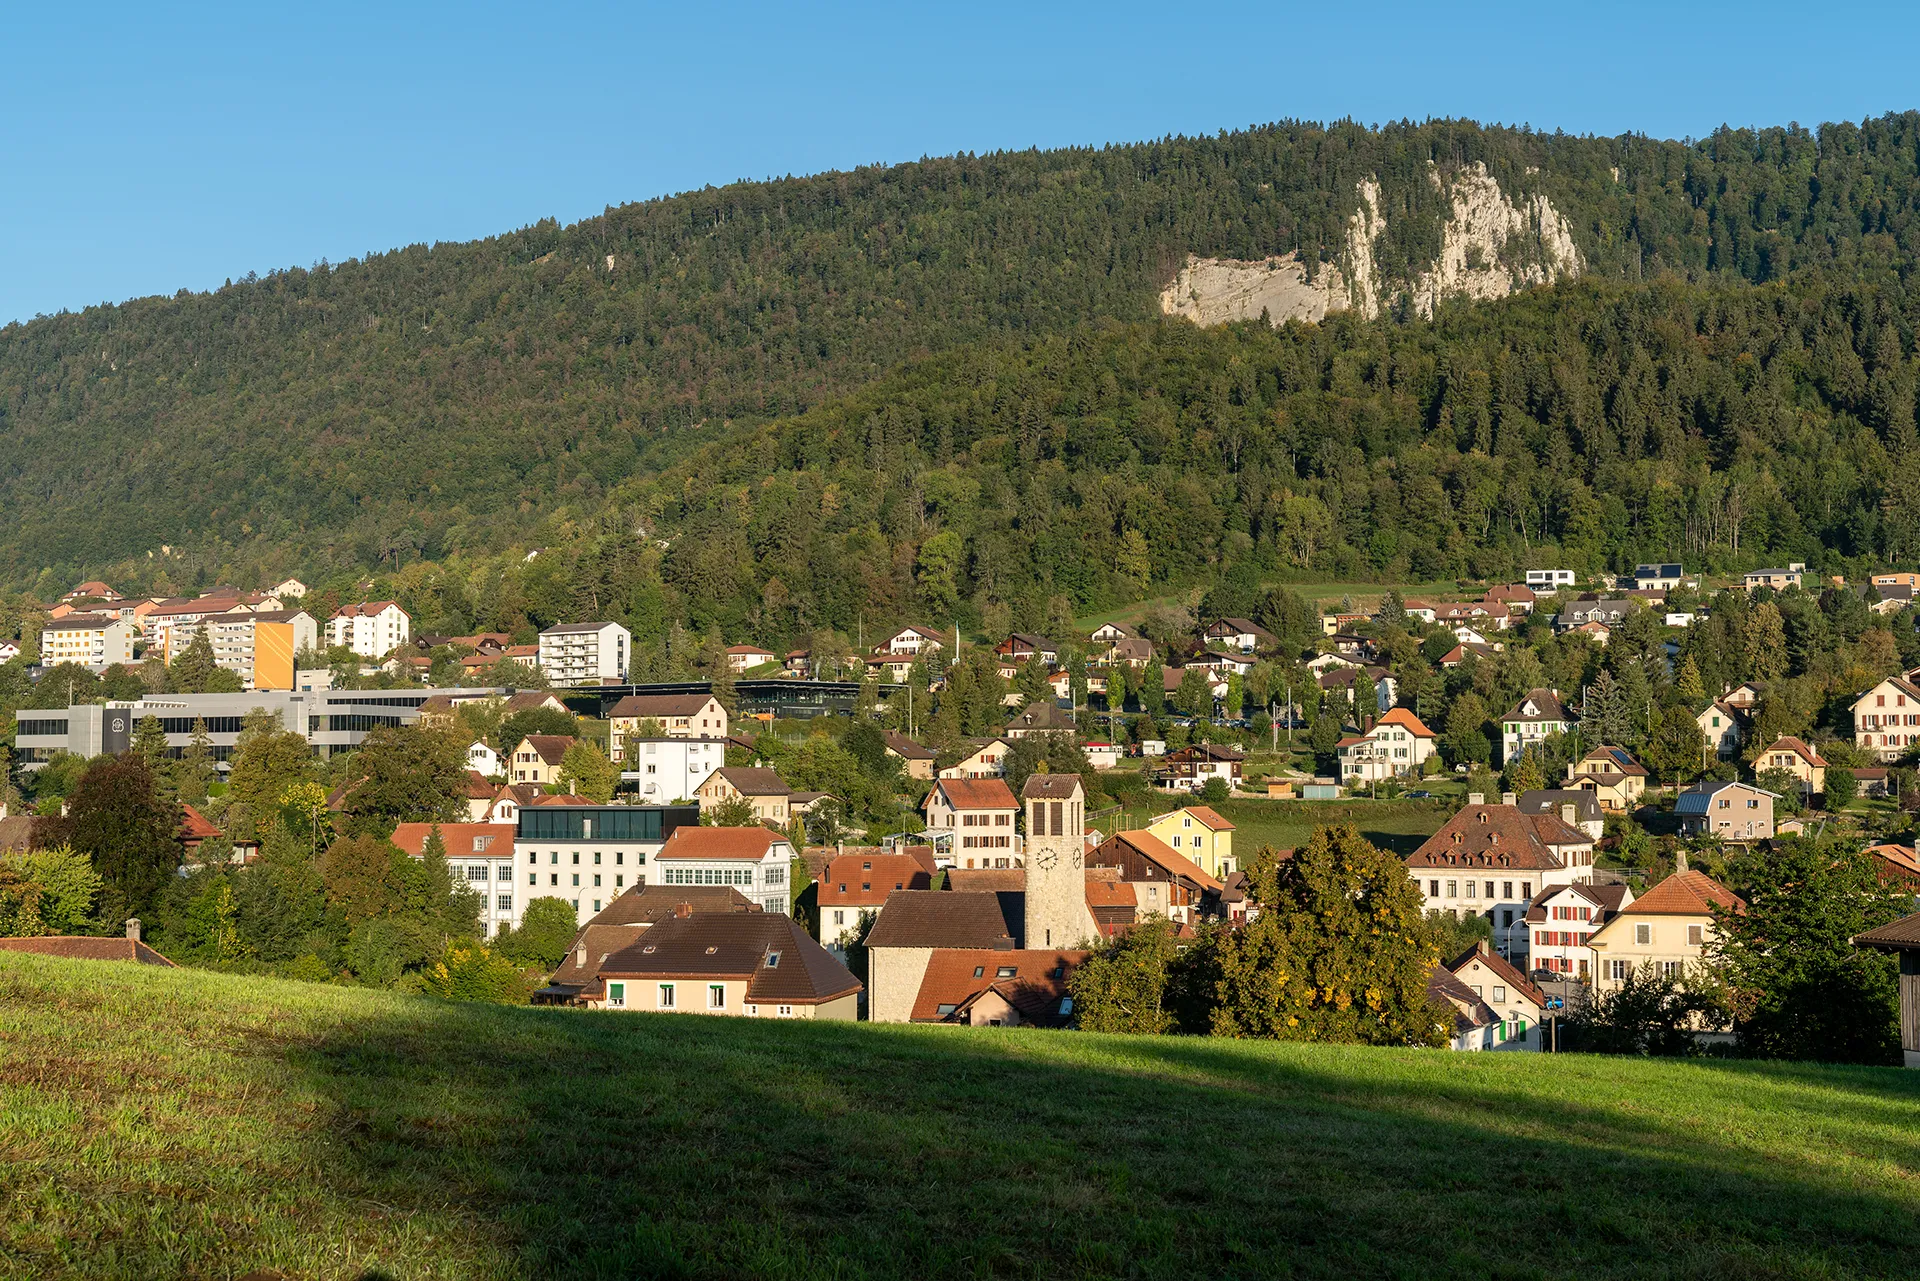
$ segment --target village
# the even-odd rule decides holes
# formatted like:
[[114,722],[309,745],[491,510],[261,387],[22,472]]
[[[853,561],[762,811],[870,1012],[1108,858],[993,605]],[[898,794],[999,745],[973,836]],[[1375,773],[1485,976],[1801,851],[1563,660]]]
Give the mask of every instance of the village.
[[1554,1021],[1650,974],[1676,978],[1710,965],[1744,856],[1788,838],[1847,836],[1903,895],[1920,889],[1911,813],[1920,806],[1920,642],[1913,623],[1919,574],[1890,570],[1854,586],[1792,564],[1708,586],[1676,564],[1645,564],[1610,582],[1545,568],[1453,601],[1385,590],[1365,608],[1269,589],[1240,616],[1160,603],[1062,637],[1019,631],[970,642],[955,630],[905,624],[860,651],[724,646],[703,681],[635,682],[630,632],[613,620],[556,624],[534,635],[419,636],[399,601],[377,598],[308,613],[302,582],[183,598],[126,598],[101,581],[78,584],[5,654],[39,693],[14,715],[15,814],[0,821],[8,850],[35,849],[35,824],[61,819],[78,764],[146,746],[165,762],[199,761],[207,786],[180,802],[181,874],[214,860],[245,870],[272,826],[225,795],[248,736],[263,724],[304,741],[336,815],[352,809],[355,755],[373,734],[435,734],[458,745],[460,793],[379,833],[414,859],[436,853],[471,896],[481,942],[564,918],[568,943],[532,1001],[597,1009],[1041,1027],[1075,1027],[1074,974],[1101,948],[1157,921],[1178,941],[1259,918],[1249,865],[1290,858],[1318,827],[1348,822],[1400,859],[1421,911],[1451,943],[1426,982],[1455,1050],[1553,1049]]

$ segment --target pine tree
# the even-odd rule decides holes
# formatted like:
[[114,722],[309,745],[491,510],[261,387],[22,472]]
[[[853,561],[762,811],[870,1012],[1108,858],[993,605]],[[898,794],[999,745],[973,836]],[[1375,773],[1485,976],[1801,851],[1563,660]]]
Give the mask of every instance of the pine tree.
[[204,718],[195,718],[190,741],[176,765],[175,775],[180,798],[187,803],[197,805],[205,801],[216,772],[210,734]]
[[1690,706],[1697,707],[1704,702],[1706,695],[1699,669],[1690,653],[1683,658],[1681,666],[1676,677],[1675,688],[1679,695],[1687,701]]
[[187,648],[168,667],[168,682],[172,692],[183,693],[198,693],[207,691],[218,669],[208,632],[203,628],[197,629]]
[[1787,671],[1787,654],[1784,621],[1779,608],[1771,601],[1764,601],[1754,609],[1748,622],[1745,647],[1746,668],[1750,679],[1764,683],[1777,679]]

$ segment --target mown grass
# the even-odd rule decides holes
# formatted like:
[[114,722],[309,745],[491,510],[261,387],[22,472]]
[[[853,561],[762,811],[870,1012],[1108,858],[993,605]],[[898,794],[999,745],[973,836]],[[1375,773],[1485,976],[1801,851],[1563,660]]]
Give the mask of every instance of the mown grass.
[[460,1006],[404,996],[200,973],[0,956],[0,1276],[235,1277],[266,1267],[300,1278],[711,1277],[1909,1277],[1920,1245],[1920,1072],[1486,1055],[886,1026],[785,1023]]

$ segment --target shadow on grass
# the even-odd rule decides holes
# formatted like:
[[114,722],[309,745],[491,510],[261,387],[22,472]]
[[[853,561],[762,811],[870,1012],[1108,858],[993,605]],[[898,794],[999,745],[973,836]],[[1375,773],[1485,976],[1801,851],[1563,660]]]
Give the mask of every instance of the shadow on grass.
[[[1913,1174],[1920,1160],[1920,1084],[1895,1072],[1639,1063],[1578,1057],[1482,1056],[994,1032],[459,1007],[428,1003],[275,1051],[329,1110],[314,1132],[327,1147],[324,1196],[370,1206],[374,1221],[464,1243],[452,1275],[590,1277],[1720,1276],[1908,1276],[1920,1247]],[[426,1244],[380,1260],[397,1277],[427,1272]]]

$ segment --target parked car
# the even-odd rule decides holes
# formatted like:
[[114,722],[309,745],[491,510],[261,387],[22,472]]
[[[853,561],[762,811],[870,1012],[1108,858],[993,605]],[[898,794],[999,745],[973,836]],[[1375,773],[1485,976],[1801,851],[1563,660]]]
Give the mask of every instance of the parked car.
[[1432,799],[1432,793],[1427,790],[1422,789],[1408,791],[1405,795],[1407,799]]

